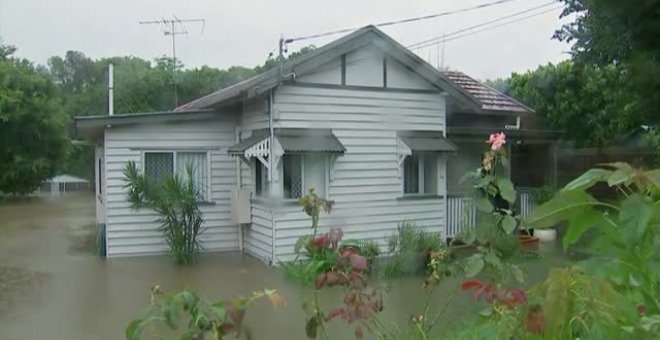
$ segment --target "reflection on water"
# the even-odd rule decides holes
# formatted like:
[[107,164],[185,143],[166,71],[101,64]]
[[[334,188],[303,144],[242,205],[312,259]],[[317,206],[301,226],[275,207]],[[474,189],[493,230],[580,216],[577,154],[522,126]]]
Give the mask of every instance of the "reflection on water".
[[[277,289],[287,300],[287,305],[275,311],[263,302],[248,311],[246,322],[254,339],[305,339],[304,328],[305,315],[300,305],[312,296],[312,291],[285,281],[281,272],[252,259],[235,254],[205,254],[197,265],[189,267],[176,267],[167,256],[102,259],[93,255],[94,241],[94,204],[92,195],[66,195],[53,199],[0,205],[0,339],[122,339],[125,326],[148,304],[150,286],[157,283],[169,291],[190,288],[209,298],[216,299],[232,297],[265,288]],[[425,294],[419,278],[408,278],[387,283],[393,287],[384,299],[385,309],[382,319],[403,325],[422,308]],[[445,321],[439,324],[438,332],[464,317],[468,312],[483,308],[470,303],[470,295],[458,293],[445,314]],[[444,308],[448,297],[457,292],[458,282],[446,282],[433,299],[436,309]],[[544,276],[549,263],[556,257],[547,256],[528,267],[533,282]],[[341,303],[340,293],[337,289],[323,292],[321,299],[324,305],[331,308]],[[353,338],[352,329],[345,329],[338,320],[329,330],[334,339]],[[556,251],[551,247],[545,250],[552,254]]]

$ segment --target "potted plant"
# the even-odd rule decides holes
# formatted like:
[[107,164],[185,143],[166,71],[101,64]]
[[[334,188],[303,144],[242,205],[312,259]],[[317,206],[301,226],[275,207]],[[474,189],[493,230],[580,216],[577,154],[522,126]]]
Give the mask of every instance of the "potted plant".
[[[556,191],[552,186],[546,185],[531,192],[532,199],[537,206],[541,205],[547,202],[555,195]],[[550,228],[538,229],[533,229],[532,235],[537,238],[542,242],[549,242],[557,240],[557,227],[548,227]]]

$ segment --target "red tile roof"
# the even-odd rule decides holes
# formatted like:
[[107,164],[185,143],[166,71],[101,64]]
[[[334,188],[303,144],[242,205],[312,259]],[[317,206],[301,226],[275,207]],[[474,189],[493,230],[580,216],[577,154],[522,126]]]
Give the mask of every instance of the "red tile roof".
[[515,113],[533,113],[534,111],[530,108],[510,97],[474,79],[459,71],[443,71],[443,74],[450,80],[459,86],[481,103],[482,109],[488,111],[497,111]]

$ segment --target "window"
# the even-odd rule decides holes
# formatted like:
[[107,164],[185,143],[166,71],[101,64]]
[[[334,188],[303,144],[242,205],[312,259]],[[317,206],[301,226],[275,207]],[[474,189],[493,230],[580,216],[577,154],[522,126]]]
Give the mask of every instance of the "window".
[[174,153],[170,152],[149,152],[145,154],[145,162],[144,171],[145,175],[149,177],[157,180],[161,180],[168,176],[173,175]]
[[255,159],[254,161],[255,177],[255,196],[264,196],[268,194],[269,190],[268,174],[268,170],[260,161]]
[[297,154],[293,154],[289,155],[284,155],[282,159],[283,161],[283,190],[285,198],[297,198],[301,197],[303,185],[302,170],[302,156]]
[[98,189],[99,195],[102,195],[103,193],[102,178],[103,167],[102,169],[102,158],[99,158],[98,161],[98,176],[97,174],[98,180]]
[[437,194],[438,178],[438,159],[436,153],[421,153],[413,152],[412,154],[405,157],[403,164],[403,194]]
[[192,179],[203,200],[208,200],[208,169],[207,152],[176,152],[145,152],[144,157],[144,174],[149,177],[159,180],[161,180],[168,176],[175,175],[185,181],[189,180],[188,166],[192,171]]
[[307,192],[310,188],[314,188],[316,193],[321,197],[326,197],[327,169],[327,155],[323,153],[306,153],[304,154],[285,154],[282,159],[283,185],[284,198],[288,198],[292,199],[299,198]]

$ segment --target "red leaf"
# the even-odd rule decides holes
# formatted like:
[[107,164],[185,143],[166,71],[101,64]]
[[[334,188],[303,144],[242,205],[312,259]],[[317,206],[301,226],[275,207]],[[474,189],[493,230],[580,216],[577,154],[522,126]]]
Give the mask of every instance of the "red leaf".
[[331,287],[339,284],[343,284],[346,281],[344,277],[338,273],[331,271],[319,275],[315,281],[315,286],[317,290],[325,286]]
[[327,315],[325,319],[327,321],[329,321],[337,317],[341,317],[340,318],[345,320],[348,318],[348,314],[346,310],[343,308],[335,308],[331,310],[330,310]]
[[540,305],[536,304],[531,307],[528,313],[526,325],[527,331],[533,334],[543,334],[546,328],[546,320],[544,312]]
[[365,271],[367,268],[367,259],[364,257],[359,255],[353,254],[349,256],[350,266],[356,271],[361,272]]
[[480,284],[479,288],[477,290],[474,294],[474,299],[478,301],[479,300],[483,297],[485,298],[487,302],[491,303],[494,299],[496,295],[496,291],[494,286],[491,284]]
[[646,313],[646,307],[643,305],[638,305],[637,308],[637,312],[638,314],[642,314]]
[[525,291],[519,288],[514,288],[510,290],[510,294],[514,302],[521,304],[527,304],[528,300],[527,295]]
[[355,335],[356,339],[362,339],[364,336],[363,332],[361,327],[357,327],[355,330]]
[[347,292],[346,293],[344,299],[344,303],[348,305],[350,305],[354,303],[357,299],[358,295],[358,292],[355,290],[351,290]]
[[481,282],[473,280],[469,280],[471,281],[466,281],[462,283],[462,290],[466,291],[475,288],[479,288],[483,286],[483,285]]
[[372,307],[368,304],[364,303],[357,305],[356,312],[356,316],[362,319],[366,319],[370,317],[372,315],[374,311]]
[[358,253],[357,249],[353,247],[349,246],[345,247],[341,250],[341,257],[348,257],[351,255],[357,255]]

